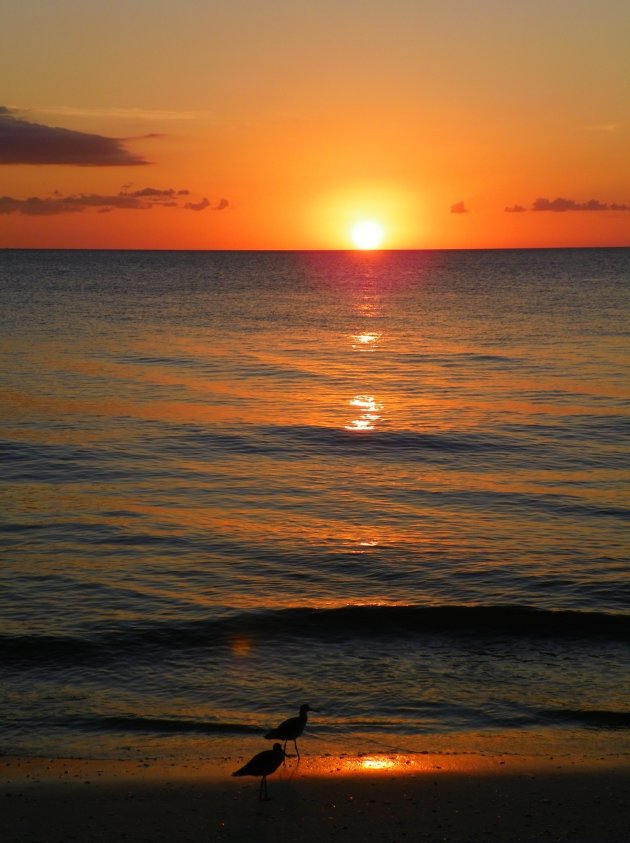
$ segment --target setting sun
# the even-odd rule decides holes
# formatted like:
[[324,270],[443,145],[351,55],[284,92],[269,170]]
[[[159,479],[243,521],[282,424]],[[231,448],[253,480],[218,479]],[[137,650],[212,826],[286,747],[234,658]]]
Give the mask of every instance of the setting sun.
[[377,222],[370,220],[363,220],[354,225],[351,232],[351,238],[356,248],[366,250],[375,249],[379,247],[383,239],[384,233],[382,226]]

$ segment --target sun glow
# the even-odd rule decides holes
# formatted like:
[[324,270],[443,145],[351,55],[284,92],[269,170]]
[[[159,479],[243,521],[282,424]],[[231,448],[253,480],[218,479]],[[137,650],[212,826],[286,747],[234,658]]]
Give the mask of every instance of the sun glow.
[[371,220],[362,220],[354,225],[351,231],[351,238],[357,249],[368,250],[375,249],[379,247],[383,239],[384,234],[383,227],[378,222]]

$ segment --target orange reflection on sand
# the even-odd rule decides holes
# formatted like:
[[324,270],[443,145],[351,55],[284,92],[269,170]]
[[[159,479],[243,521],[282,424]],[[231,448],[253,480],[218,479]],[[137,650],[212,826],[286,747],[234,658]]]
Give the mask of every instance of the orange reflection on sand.
[[[299,763],[299,776],[327,778],[392,777],[432,775],[432,776],[455,773],[480,774],[499,774],[538,769],[547,763],[555,767],[558,762],[551,757],[548,761],[542,755],[532,756],[523,753],[505,752],[505,747],[496,745],[496,751],[488,752],[486,740],[483,748],[478,744],[479,736],[475,736],[473,750],[462,748],[459,752],[451,748],[440,752],[400,753],[361,753],[357,755],[341,755],[329,754],[317,756],[303,756]],[[464,737],[465,746],[470,746],[468,739]],[[293,762],[287,762],[289,775],[292,769],[288,766]]]
[[362,765],[364,769],[372,771],[377,770],[389,770],[396,766],[396,762],[389,757],[385,756],[370,756],[362,759]]
[[[373,754],[310,757],[301,763],[300,772],[305,775],[326,776],[395,775],[416,774],[436,769],[435,759],[430,756],[392,753],[394,754],[375,753]],[[438,768],[442,767],[440,760]]]
[[350,424],[345,425],[345,429],[355,431],[366,431],[373,430],[381,417],[379,412],[382,408],[382,404],[372,395],[355,395],[349,402],[352,407],[358,408],[361,412],[359,417],[352,420]]

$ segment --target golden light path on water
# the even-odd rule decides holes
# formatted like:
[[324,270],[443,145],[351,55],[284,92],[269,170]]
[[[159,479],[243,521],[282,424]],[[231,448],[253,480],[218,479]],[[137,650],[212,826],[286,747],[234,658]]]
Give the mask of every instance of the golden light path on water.
[[377,422],[381,419],[380,412],[382,405],[373,395],[356,395],[349,402],[352,407],[356,407],[360,412],[359,416],[351,421],[350,424],[345,425],[345,429],[357,431],[367,431],[374,430]]
[[[381,417],[380,412],[383,404],[372,394],[366,393],[364,394],[356,394],[349,402],[352,408],[357,408],[361,414],[343,427],[347,430],[362,432],[374,430]],[[367,331],[351,335],[353,350],[372,352],[376,350],[382,335],[378,332]]]

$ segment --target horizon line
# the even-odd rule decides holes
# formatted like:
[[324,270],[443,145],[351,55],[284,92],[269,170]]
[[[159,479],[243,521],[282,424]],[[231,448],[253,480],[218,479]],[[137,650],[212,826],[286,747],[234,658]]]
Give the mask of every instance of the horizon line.
[[7,251],[70,251],[85,252],[89,251],[110,252],[214,252],[219,253],[232,252],[255,253],[263,252],[274,253],[299,253],[306,252],[370,254],[413,252],[524,251],[590,250],[597,249],[630,249],[630,244],[623,245],[537,246],[460,247],[428,247],[384,249],[328,248],[188,248],[134,247],[91,247],[37,246],[0,246],[0,252]]

